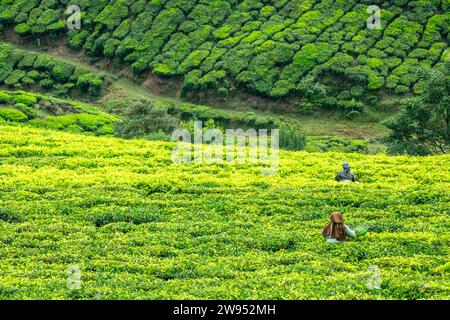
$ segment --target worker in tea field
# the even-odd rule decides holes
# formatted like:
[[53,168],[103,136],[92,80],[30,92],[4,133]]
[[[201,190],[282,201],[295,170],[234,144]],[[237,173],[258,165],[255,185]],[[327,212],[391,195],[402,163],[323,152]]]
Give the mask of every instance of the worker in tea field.
[[352,230],[346,225],[344,223],[343,217],[341,213],[337,212],[332,212],[330,219],[331,221],[324,227],[321,234],[325,237],[327,242],[338,243],[336,242],[346,241],[346,236],[352,237],[352,238],[356,237],[356,232]]
[[349,163],[345,162],[342,164],[343,170],[338,173],[335,178],[338,182],[350,183],[352,182],[359,183],[359,181],[355,178],[354,174],[350,171],[350,167]]

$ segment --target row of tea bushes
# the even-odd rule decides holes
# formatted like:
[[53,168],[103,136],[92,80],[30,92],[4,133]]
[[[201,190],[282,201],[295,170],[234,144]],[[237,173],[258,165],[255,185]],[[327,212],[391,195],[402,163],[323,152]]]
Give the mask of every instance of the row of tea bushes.
[[4,85],[10,88],[22,88],[27,89],[34,88],[38,88],[55,92],[64,95],[71,94],[74,90],[94,96],[99,96],[105,86],[105,76],[102,74],[95,74],[85,69],[45,54],[37,53],[16,48],[11,45],[0,42],[0,85]]
[[113,135],[113,122],[118,118],[110,115],[90,105],[75,101],[68,101],[54,98],[39,94],[21,91],[8,91],[0,90],[0,121],[4,122],[21,123],[26,123],[33,126],[51,129],[68,131],[73,132],[81,132],[99,135]]

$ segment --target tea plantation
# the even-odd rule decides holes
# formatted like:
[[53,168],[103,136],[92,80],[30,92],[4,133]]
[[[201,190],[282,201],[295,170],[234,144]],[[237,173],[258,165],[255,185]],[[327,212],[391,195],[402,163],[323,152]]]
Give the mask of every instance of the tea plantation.
[[[62,36],[70,48],[84,51],[91,56],[105,58],[131,68],[136,75],[149,71],[161,77],[182,79],[182,94],[195,94],[213,89],[224,96],[238,89],[268,97],[297,97],[296,102],[304,108],[321,106],[342,109],[349,113],[360,112],[364,105],[378,103],[383,94],[398,95],[424,92],[420,69],[448,70],[449,53],[448,40],[450,20],[450,0],[398,0],[394,1],[372,0],[349,1],[315,0],[161,0],[74,1],[81,9],[81,29],[66,30],[66,19],[70,19],[70,14],[65,14],[69,1],[6,0],[0,2],[0,27],[28,41],[35,39],[57,39]],[[381,18],[379,28],[368,28],[367,23],[372,14],[367,8],[371,5],[379,5]]]
[[[450,155],[418,157],[329,153],[322,154],[280,151],[280,170],[275,175],[262,175],[259,165],[176,164],[171,161],[173,143],[88,136],[3,122],[0,128],[0,299],[188,299],[212,298],[229,299],[446,299],[450,298],[449,167]],[[350,226],[368,226],[370,231],[366,235],[337,245],[326,243],[320,233],[332,210],[340,210]],[[361,185],[337,184],[333,179],[343,160],[350,161]],[[80,268],[81,286],[78,290],[67,286],[67,270],[71,267]],[[380,269],[379,286],[369,287],[373,266]]]

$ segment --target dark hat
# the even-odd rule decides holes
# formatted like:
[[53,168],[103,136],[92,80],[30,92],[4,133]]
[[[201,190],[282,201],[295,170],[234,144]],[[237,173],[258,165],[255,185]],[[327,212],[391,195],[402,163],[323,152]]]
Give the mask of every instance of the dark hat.
[[349,163],[345,162],[344,162],[342,166],[344,169],[350,168],[350,167]]

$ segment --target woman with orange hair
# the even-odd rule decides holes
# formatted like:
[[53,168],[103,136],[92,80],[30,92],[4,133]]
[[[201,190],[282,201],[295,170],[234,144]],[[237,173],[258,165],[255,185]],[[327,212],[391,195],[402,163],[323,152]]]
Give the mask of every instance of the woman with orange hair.
[[343,217],[341,213],[337,212],[333,212],[330,218],[331,222],[326,225],[323,229],[322,234],[326,239],[327,242],[331,242],[335,243],[337,242],[346,241],[346,236],[352,237],[356,237],[356,233],[352,230],[346,225],[344,223]]

